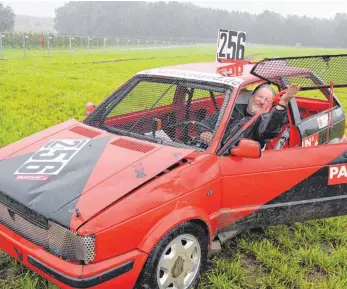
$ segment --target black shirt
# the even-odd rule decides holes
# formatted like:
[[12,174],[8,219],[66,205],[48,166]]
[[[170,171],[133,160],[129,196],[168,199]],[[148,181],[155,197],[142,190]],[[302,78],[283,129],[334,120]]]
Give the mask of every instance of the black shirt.
[[[268,140],[275,138],[281,133],[282,126],[287,123],[287,110],[278,110],[274,107],[271,112],[264,113],[247,129],[244,132],[241,137],[246,138],[252,139],[259,142],[262,148]],[[222,141],[222,145],[241,127],[250,120],[254,116],[247,112],[247,105],[241,104],[237,104],[234,109],[230,120],[228,124]],[[220,112],[215,112],[202,122],[212,128],[215,128],[216,123],[219,113]]]

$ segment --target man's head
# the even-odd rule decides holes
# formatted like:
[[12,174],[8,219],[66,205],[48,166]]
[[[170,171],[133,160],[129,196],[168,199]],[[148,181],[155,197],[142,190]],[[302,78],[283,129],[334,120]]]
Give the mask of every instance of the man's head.
[[247,108],[248,113],[254,115],[257,113],[266,106],[272,101],[275,95],[275,91],[273,89],[269,84],[265,83],[258,85],[253,91],[251,99],[249,101]]

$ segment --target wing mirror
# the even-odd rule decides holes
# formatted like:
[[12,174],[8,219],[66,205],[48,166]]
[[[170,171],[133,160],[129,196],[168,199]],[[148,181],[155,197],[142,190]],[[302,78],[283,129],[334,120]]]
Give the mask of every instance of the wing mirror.
[[248,139],[241,139],[237,147],[231,149],[230,151],[231,155],[236,156],[238,156],[246,158],[260,158],[261,154],[261,148],[259,143],[255,141]]
[[85,107],[85,112],[87,116],[95,110],[96,106],[95,104],[88,102]]

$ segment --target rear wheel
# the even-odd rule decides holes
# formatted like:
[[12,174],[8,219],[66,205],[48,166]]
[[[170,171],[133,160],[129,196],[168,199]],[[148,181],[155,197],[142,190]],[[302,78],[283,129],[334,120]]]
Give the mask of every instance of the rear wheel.
[[200,275],[204,270],[206,265],[208,249],[208,238],[203,228],[195,223],[187,222],[175,228],[160,241],[152,251],[142,271],[136,288],[141,289],[190,289],[197,285],[200,279]]

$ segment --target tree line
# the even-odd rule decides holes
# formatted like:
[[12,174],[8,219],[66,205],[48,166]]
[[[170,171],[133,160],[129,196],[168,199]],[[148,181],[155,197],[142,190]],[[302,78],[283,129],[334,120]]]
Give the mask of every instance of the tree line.
[[0,2],[0,31],[8,31],[13,29],[15,20],[15,15],[13,10],[10,6],[6,6]]
[[[94,35],[125,38],[154,39],[172,40],[179,39],[186,39],[192,41],[216,41],[218,29],[240,30],[247,32],[247,42],[252,43],[282,45],[294,45],[300,42],[303,46],[320,47],[347,47],[347,13],[337,13],[333,19],[322,19],[290,15],[285,17],[277,13],[266,10],[260,14],[254,14],[236,11],[229,12],[222,9],[202,8],[190,3],[170,2],[75,2],[66,3],[56,10],[54,29],[60,34],[73,35]],[[12,10],[5,7],[0,3],[0,31],[11,30],[13,25],[11,18],[14,14]]]
[[241,30],[247,32],[247,42],[263,44],[294,45],[298,42],[305,46],[334,47],[347,47],[347,13],[337,13],[333,19],[325,19],[302,17],[291,15],[285,17],[267,10],[257,15],[237,11],[229,12],[225,10],[199,7],[190,3],[165,2],[69,2],[56,10],[55,29],[60,33],[69,33],[86,35],[96,34],[108,36],[157,38],[166,39],[178,37],[183,37],[193,39],[209,39],[213,42],[216,38],[218,29]]

